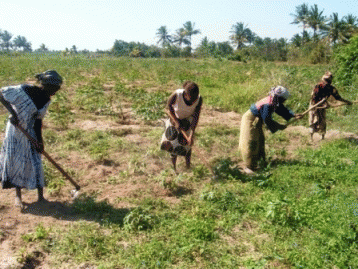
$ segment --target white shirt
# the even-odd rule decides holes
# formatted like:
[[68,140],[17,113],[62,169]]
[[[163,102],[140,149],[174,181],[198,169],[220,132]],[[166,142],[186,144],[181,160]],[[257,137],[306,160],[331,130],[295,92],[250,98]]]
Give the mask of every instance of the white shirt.
[[175,91],[176,95],[176,99],[174,105],[173,103],[173,107],[175,115],[178,119],[184,119],[189,117],[193,115],[198,104],[199,103],[200,95],[198,97],[195,102],[191,105],[189,106],[185,103],[184,96],[184,89],[179,89]]

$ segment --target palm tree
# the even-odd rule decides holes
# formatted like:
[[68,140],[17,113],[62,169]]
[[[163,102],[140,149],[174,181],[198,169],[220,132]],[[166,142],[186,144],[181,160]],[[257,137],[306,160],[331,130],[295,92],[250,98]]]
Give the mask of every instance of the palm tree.
[[157,33],[156,34],[159,39],[157,43],[159,44],[160,42],[162,45],[162,47],[166,47],[164,46],[171,43],[171,35],[169,35],[168,31],[166,26],[161,26],[161,27],[157,29]]
[[344,16],[343,20],[345,20],[343,21],[354,28],[357,28],[358,26],[358,18],[355,16],[351,14],[347,14],[349,15]]
[[253,44],[257,36],[254,32],[251,31],[251,29],[247,28],[246,33],[247,37],[247,41],[250,45]]
[[303,42],[302,41],[303,38],[298,34],[296,34],[290,39],[292,40],[290,40],[292,44],[296,47],[300,47],[301,46]]
[[327,25],[322,29],[323,35],[324,36],[330,38],[331,42],[333,42],[334,45],[338,41],[346,42],[347,38],[347,29],[348,29],[346,24],[343,20],[339,20],[338,13],[333,13],[330,17]]
[[241,22],[239,22],[232,26],[232,30],[229,32],[233,34],[229,37],[232,43],[239,49],[245,46],[243,44],[249,41],[249,35],[251,32],[251,30]]
[[186,32],[184,28],[181,28],[177,30],[176,33],[173,38],[173,43],[175,43],[179,45],[180,48],[183,45],[181,44],[188,45],[190,44],[190,42],[187,37]]
[[200,30],[195,30],[195,23],[190,22],[192,21],[187,21],[183,26],[187,37],[189,37],[189,46],[191,46],[191,39],[192,35],[200,34]]
[[2,40],[1,47],[2,47],[6,50],[9,51],[10,49],[13,45],[11,41],[10,41],[13,36],[12,34],[5,30],[5,31],[1,33],[1,36],[0,36]]
[[32,43],[28,42],[26,38],[22,36],[17,36],[13,41],[13,45],[15,48],[16,49],[22,49],[24,51],[32,51],[31,44]]
[[314,6],[312,6],[309,12],[307,23],[309,26],[309,27],[313,29],[313,38],[316,42],[317,40],[317,30],[320,30],[324,28],[325,26],[326,20],[325,16],[321,15],[323,14],[323,10],[321,11],[319,11],[317,4],[314,4]]
[[355,32],[358,32],[358,18],[355,16],[351,14],[347,14],[343,19],[344,22],[347,29],[347,38],[348,40],[351,36],[352,37]]
[[[309,9],[308,4],[304,3],[296,7],[296,13],[294,14],[289,14],[294,17],[294,21],[290,24],[302,24],[303,29],[302,36],[302,37],[305,35],[306,29],[308,26],[308,21]],[[302,42],[304,41],[302,38]]]

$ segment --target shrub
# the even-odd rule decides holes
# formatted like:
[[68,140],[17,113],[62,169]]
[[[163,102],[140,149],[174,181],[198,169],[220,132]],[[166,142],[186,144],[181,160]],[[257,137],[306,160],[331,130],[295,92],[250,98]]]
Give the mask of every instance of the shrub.
[[358,69],[358,35],[350,39],[350,43],[338,49],[338,52],[335,57],[336,63],[338,68],[336,74],[337,78],[340,80],[343,85],[350,85],[352,84],[352,80],[357,73]]

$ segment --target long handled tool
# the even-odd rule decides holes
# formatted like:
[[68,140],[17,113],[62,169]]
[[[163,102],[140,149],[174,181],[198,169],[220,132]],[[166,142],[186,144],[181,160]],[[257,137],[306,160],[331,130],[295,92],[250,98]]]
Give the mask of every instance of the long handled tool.
[[[327,110],[329,108],[334,108],[347,105],[349,104],[345,103],[338,103],[340,104],[331,105],[330,104],[328,108],[327,106]],[[358,101],[353,101],[352,104],[357,104],[358,102]]]
[[[325,98],[323,99],[316,104],[310,107],[305,111],[302,114],[301,112],[301,116],[304,116],[305,115],[312,110],[316,108],[327,100],[327,98]],[[286,124],[286,126],[287,126],[293,123],[297,120],[299,119],[293,119],[293,120]]]
[[[47,152],[43,151],[42,153],[58,170],[62,173],[64,177],[70,181],[75,188],[76,190],[71,192],[74,197],[76,197],[78,194],[79,189],[80,191],[80,186],[63,170],[61,166],[54,161],[49,155]],[[30,135],[22,126],[18,124],[19,125],[15,125],[31,142],[35,147],[38,143],[37,140]]]

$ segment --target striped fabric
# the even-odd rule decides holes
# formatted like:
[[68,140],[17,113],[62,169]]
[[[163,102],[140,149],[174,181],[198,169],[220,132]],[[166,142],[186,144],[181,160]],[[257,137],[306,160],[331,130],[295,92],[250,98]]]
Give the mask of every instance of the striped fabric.
[[[41,161],[41,155],[32,147],[31,143],[26,136],[8,121],[7,125],[5,138],[1,149],[0,158],[0,175],[3,189],[17,187],[29,189],[34,189],[40,187],[44,187],[44,174]],[[10,103],[17,114],[21,125],[30,135],[36,138],[34,127],[35,119],[42,119],[45,115],[50,102],[47,103],[42,109],[38,110],[30,97],[24,92],[23,87],[26,85],[19,85],[17,86],[6,87],[1,89],[5,100],[6,100]]]

